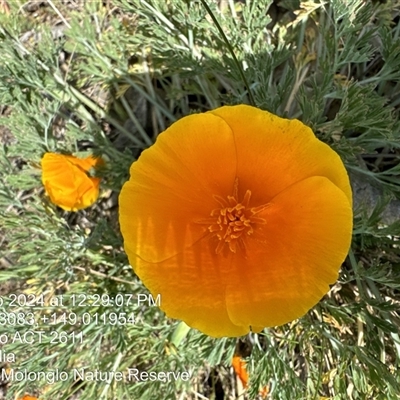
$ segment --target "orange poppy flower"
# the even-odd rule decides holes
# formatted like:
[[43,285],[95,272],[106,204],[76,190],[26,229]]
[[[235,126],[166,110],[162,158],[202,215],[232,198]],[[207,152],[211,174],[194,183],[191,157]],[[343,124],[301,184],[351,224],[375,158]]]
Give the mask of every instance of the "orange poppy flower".
[[240,380],[243,386],[243,388],[246,388],[248,384],[249,378],[248,372],[247,371],[246,362],[238,355],[234,355],[232,359],[232,365],[237,376]]
[[[232,359],[232,365],[234,369],[235,373],[241,382],[244,389],[248,388],[249,379],[249,375],[247,371],[247,367],[246,362],[242,359],[240,355],[235,354]],[[269,388],[268,386],[264,386],[259,392],[259,394],[262,398],[266,398],[269,392]]]
[[185,320],[188,325],[214,337],[246,335],[250,330],[259,331],[264,327],[280,325],[300,317],[318,302],[337,278],[340,267],[348,252],[352,230],[352,197],[349,179],[341,159],[329,146],[318,140],[309,128],[297,120],[287,120],[248,105],[222,107],[206,113],[187,116],[176,122],[159,136],[155,144],[143,152],[130,169],[130,180],[123,186],[120,196],[120,222],[126,253],[136,273],[153,295],[161,294],[161,307],[169,317]]
[[95,158],[91,156],[82,159],[71,155],[67,155],[52,153],[45,153],[41,161],[42,171],[42,181],[47,194],[53,203],[67,211],[76,211],[90,206],[97,200],[99,193],[100,178],[93,177],[89,175],[89,170],[104,163],[101,158]]

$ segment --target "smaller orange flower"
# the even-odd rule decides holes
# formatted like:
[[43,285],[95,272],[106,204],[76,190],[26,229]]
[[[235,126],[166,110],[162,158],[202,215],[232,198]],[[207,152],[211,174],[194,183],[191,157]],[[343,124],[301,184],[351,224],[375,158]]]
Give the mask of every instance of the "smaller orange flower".
[[234,355],[232,359],[232,365],[237,376],[240,380],[243,386],[243,388],[246,388],[248,384],[249,378],[249,376],[247,372],[246,363],[239,355]]
[[[235,354],[232,359],[232,365],[234,369],[236,375],[240,380],[244,389],[248,387],[249,380],[249,376],[247,371],[246,362],[242,359],[240,355]],[[266,398],[269,392],[269,390],[268,386],[264,386],[259,392],[259,394],[262,398]]]
[[52,202],[66,211],[75,211],[89,207],[97,200],[99,193],[100,178],[90,176],[89,172],[91,168],[95,168],[104,163],[102,159],[91,156],[84,158],[78,158],[72,155],[67,155],[52,153],[45,153],[41,161],[42,169],[42,181],[47,194]]

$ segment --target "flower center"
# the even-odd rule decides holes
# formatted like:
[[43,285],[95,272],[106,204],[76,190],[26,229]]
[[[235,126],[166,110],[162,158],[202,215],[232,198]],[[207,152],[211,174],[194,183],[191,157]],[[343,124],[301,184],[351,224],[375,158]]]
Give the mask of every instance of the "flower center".
[[245,250],[245,238],[253,234],[254,230],[253,226],[256,224],[266,224],[265,219],[254,216],[268,206],[266,205],[255,207],[249,207],[251,195],[251,191],[247,190],[242,201],[238,200],[238,179],[236,179],[232,196],[227,196],[227,199],[217,195],[212,196],[221,207],[212,210],[210,216],[212,217],[196,222],[209,225],[208,230],[211,234],[219,239],[215,252],[219,255],[227,244],[229,250],[236,254],[238,247]]

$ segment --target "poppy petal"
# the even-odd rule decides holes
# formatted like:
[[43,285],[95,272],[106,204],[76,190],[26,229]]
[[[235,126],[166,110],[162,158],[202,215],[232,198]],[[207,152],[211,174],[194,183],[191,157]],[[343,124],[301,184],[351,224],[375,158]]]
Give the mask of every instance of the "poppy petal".
[[249,376],[247,370],[246,363],[240,356],[236,355],[234,355],[232,359],[232,365],[237,376],[240,380],[244,388],[246,388],[248,384],[249,378]]
[[120,223],[126,252],[130,256],[137,255],[146,261],[153,262],[161,261],[179,253],[202,237],[207,230],[207,226],[194,222],[198,219],[209,217],[209,213],[219,205],[212,195],[224,195],[232,190],[236,172],[236,150],[231,130],[223,120],[210,114],[191,115],[178,121],[158,137],[157,141],[151,148],[144,151],[138,160],[131,165],[130,180],[123,186],[120,196]]
[[228,260],[222,258],[215,253],[215,242],[203,238],[181,253],[156,264],[146,262],[137,257],[130,257],[131,264],[135,266],[135,271],[154,297],[161,293],[161,303],[160,307],[170,317],[184,320],[190,326],[215,337],[245,335],[249,331],[248,327],[238,326],[233,324],[227,312],[225,293],[225,288],[228,274],[230,273],[231,255],[228,253]]
[[339,156],[326,144],[317,139],[311,129],[299,121],[281,118],[268,112],[246,105],[240,105],[232,107],[226,106],[209,112],[222,118],[231,128],[234,133],[235,141],[238,151],[238,166],[240,187],[251,190],[254,201],[264,204],[290,185],[303,179],[313,176],[325,176],[343,191],[351,203],[352,199],[351,189],[347,173]]
[[311,177],[295,184],[283,191],[274,198],[260,216],[266,220],[266,224],[257,226],[253,236],[246,241],[246,253],[239,254],[233,260],[232,267],[226,291],[226,299],[229,316],[236,325],[274,326],[283,324],[300,317],[318,302],[329,289],[329,285],[336,281],[340,267],[346,256],[350,245],[352,228],[352,210],[344,193],[324,177]]

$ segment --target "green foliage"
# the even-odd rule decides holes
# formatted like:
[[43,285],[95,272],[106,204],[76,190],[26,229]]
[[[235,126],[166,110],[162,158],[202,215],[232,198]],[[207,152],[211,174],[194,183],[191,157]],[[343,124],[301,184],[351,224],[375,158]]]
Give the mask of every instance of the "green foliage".
[[[397,399],[400,387],[399,291],[400,287],[399,220],[386,223],[381,219],[385,208],[399,198],[400,10],[393,2],[336,1],[206,1],[215,20],[199,0],[122,0],[110,2],[86,2],[77,9],[62,2],[49,2],[35,13],[18,2],[11,2],[11,15],[0,15],[0,102],[4,116],[0,116],[0,244],[0,292],[5,300],[0,311],[22,312],[27,307],[10,305],[12,293],[42,297],[46,305],[34,307],[36,330],[44,330],[48,336],[40,343],[7,343],[1,350],[18,354],[13,367],[35,371],[80,368],[119,371],[135,368],[151,371],[190,371],[192,379],[166,382],[80,382],[70,378],[50,384],[43,380],[15,382],[7,387],[7,398],[40,392],[42,399],[69,399],[75,392],[81,399],[174,399],[217,398],[215,387],[221,384],[228,399],[237,398],[230,367],[236,339],[212,339],[167,318],[156,306],[131,303],[119,306],[58,304],[50,302],[54,297],[140,295],[148,293],[129,267],[118,225],[117,195],[129,173],[129,166],[163,129],[182,116],[226,104],[249,103],[252,95],[257,106],[286,117],[300,119],[312,127],[318,136],[339,152],[351,172],[356,172],[365,185],[376,186],[378,195],[356,209],[353,246],[337,284],[315,309],[299,321],[247,337],[253,349],[247,360],[251,381],[246,397],[256,399],[261,388],[269,388],[268,399]],[[104,158],[102,198],[91,209],[67,214],[50,203],[41,184],[40,159],[46,151],[73,153],[94,153]],[[96,313],[109,322],[113,313],[134,313],[137,323],[118,325],[94,322]],[[2,325],[0,335],[24,334],[30,327]],[[65,321],[64,313],[88,317],[88,324],[80,326]],[[49,341],[51,330],[60,338],[82,331],[85,339]],[[52,326],[41,318],[56,315]],[[222,29],[230,45],[221,36]]]

